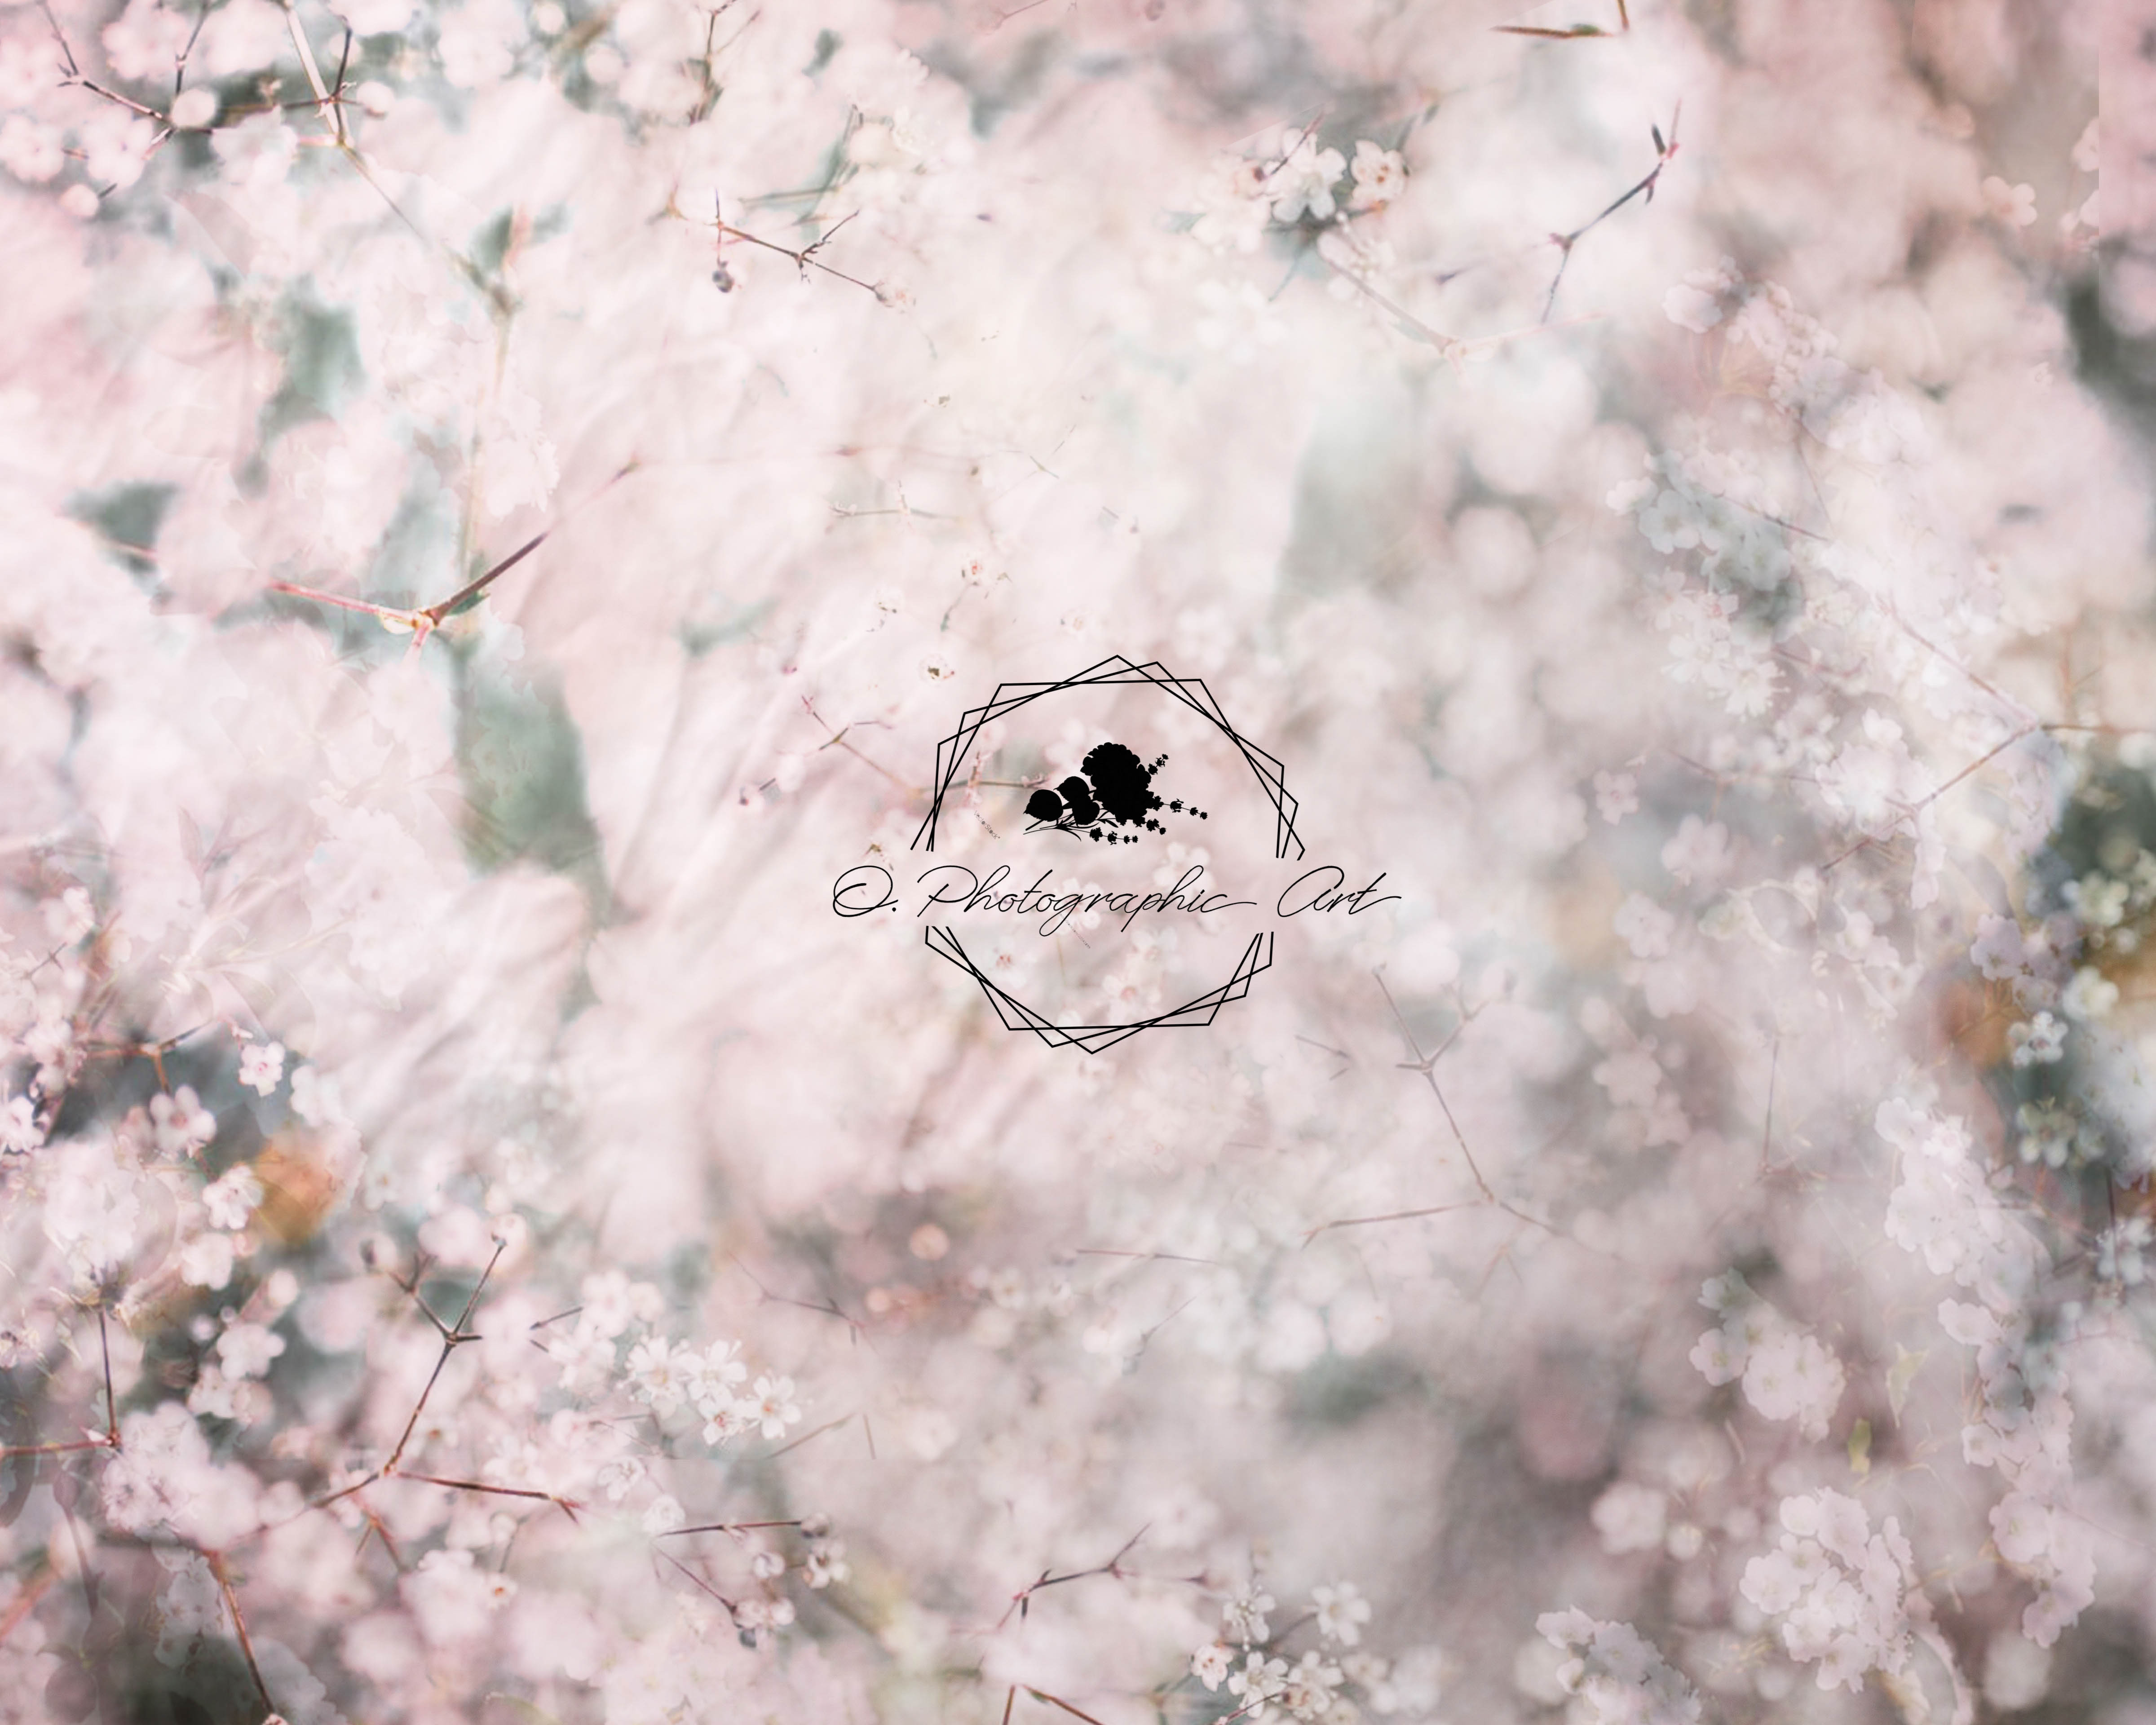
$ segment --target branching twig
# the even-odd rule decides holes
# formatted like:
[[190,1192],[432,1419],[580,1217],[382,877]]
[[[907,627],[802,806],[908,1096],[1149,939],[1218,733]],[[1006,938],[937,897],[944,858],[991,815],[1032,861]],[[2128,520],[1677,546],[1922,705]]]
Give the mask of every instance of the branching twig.
[[[536,533],[520,547],[443,600],[418,609],[403,609],[339,595],[280,580],[270,582],[269,588],[337,608],[372,615],[393,632],[413,635],[412,652],[416,654],[431,634],[440,629],[447,619],[537,549],[550,537],[556,528],[549,527]],[[638,469],[639,463],[632,459],[576,507],[582,508]]]
[[656,1537],[678,1537],[711,1532],[734,1533],[748,1531],[781,1528],[798,1528],[802,1524],[801,1519],[797,1518],[784,1520],[766,1520],[731,1523],[701,1524],[664,1530]]
[[573,1524],[578,1521],[577,1511],[584,1506],[556,1494],[535,1488],[516,1488],[467,1480],[443,1477],[407,1471],[399,1471],[398,1477],[449,1488],[546,1502],[562,1510]]
[[1484,1201],[1527,1224],[1553,1234],[1559,1232],[1548,1223],[1521,1210],[1497,1197],[1481,1173],[1460,1126],[1435,1079],[1434,1067],[1438,1059],[1447,1050],[1476,1014],[1462,1010],[1461,1022],[1437,1049],[1424,1056],[1378,971],[1373,973],[1415,1059],[1399,1064],[1401,1069],[1419,1072],[1428,1082]]
[[[730,238],[777,254],[793,260],[804,276],[810,267],[870,292],[880,305],[891,305],[895,301],[880,285],[870,283],[827,264],[816,255],[836,234],[855,218],[854,213],[842,218],[806,246],[796,249],[753,234],[727,223],[720,211],[718,199],[715,193],[713,227],[721,244]],[[730,290],[734,282],[721,258],[716,266],[713,278],[722,291]],[[670,197],[665,213],[685,219],[677,203]]]
[[1671,131],[1666,140],[1658,126],[1650,127],[1657,153],[1656,162],[1647,175],[1581,226],[1567,234],[1551,235],[1551,239],[1560,249],[1560,261],[1546,299],[1543,321],[1548,321],[1575,244],[1603,221],[1636,198],[1643,196],[1650,204],[1659,178],[1678,151],[1677,128],[1681,112],[1681,102],[1673,116]]
[[1040,1577],[1014,1594],[996,1628],[999,1630],[1007,1625],[1014,1610],[1023,1622],[1028,1614],[1032,1596],[1048,1588],[1102,1574],[1124,1579],[1127,1573],[1121,1566],[1122,1559],[1141,1542],[1150,1523],[1137,1531],[1106,1563],[1086,1569],[1058,1574],[1051,1569],[1044,1570]]

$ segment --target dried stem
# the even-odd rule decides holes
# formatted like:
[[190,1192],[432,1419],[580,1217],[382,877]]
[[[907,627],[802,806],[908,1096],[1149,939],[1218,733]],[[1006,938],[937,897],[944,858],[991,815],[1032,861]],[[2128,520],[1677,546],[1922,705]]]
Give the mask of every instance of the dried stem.
[[[494,1252],[453,1327],[444,1322],[417,1293],[422,1269],[416,1266],[409,1282],[393,1276],[392,1280],[410,1296],[441,1336],[442,1349],[388,1459],[365,1476],[314,1502],[312,1507],[322,1509],[383,1479],[398,1476],[400,1462],[431,1395],[456,1347],[480,1338],[466,1327],[507,1245],[498,1240]],[[403,1477],[427,1480],[429,1483],[513,1495],[541,1497],[559,1504],[568,1512],[567,1503],[546,1493],[531,1492],[407,1474]]]
[[[529,540],[445,598],[425,608],[406,609],[346,597],[280,580],[268,583],[270,589],[375,617],[393,632],[413,634],[414,652],[453,614],[541,547],[556,529],[549,526],[531,536]],[[639,464],[632,459],[575,507],[581,509],[637,470]]]
[[275,1707],[259,1666],[246,1622],[221,1552],[204,1553],[234,1625],[237,1640],[262,1703],[268,1712],[275,1713]]
[[1547,295],[1543,320],[1548,321],[1575,244],[1601,223],[1635,198],[1643,195],[1650,204],[1660,177],[1678,151],[1677,128],[1681,112],[1681,102],[1673,116],[1671,131],[1666,140],[1657,126],[1650,129],[1658,156],[1648,174],[1582,225],[1568,234],[1551,235],[1551,240],[1561,249],[1559,264]]
[[113,1386],[106,1311],[101,1301],[97,1309],[106,1414],[106,1441],[116,1450],[121,1445],[116,1416],[116,1404]]
[[574,1524],[578,1520],[576,1511],[584,1506],[548,1491],[531,1488],[515,1488],[478,1481],[444,1477],[406,1471],[398,1473],[398,1477],[453,1489],[541,1501],[552,1504],[562,1510]]
[[1497,1197],[1481,1173],[1460,1126],[1438,1084],[1434,1071],[1435,1062],[1451,1045],[1476,1014],[1462,1009],[1460,1023],[1434,1051],[1424,1056],[1379,972],[1373,972],[1404,1036],[1416,1057],[1412,1061],[1399,1063],[1400,1069],[1418,1072],[1425,1078],[1454,1137],[1484,1202],[1527,1224],[1554,1234],[1559,1232],[1548,1223],[1521,1210]]
[[1055,1707],[1091,1725],[1101,1725],[1101,1722],[1074,1705],[1054,1695],[1027,1686],[1026,1692],[1035,1700]]
[[1496,33],[1517,34],[1540,39],[1563,40],[1611,38],[1629,33],[1630,26],[1625,0],[1617,0],[1619,28],[1613,32],[1591,23],[1580,23],[1561,28],[1516,25],[1493,26]]
[[[810,267],[870,292],[881,304],[889,306],[894,302],[881,286],[865,281],[825,263],[816,254],[855,217],[851,213],[841,218],[806,246],[795,249],[745,231],[725,221],[715,194],[712,226],[721,243],[731,238],[792,259],[804,275]],[[732,287],[732,278],[720,259],[714,276],[723,290]],[[683,214],[670,197],[665,213],[680,218]]]
[[1125,1579],[1127,1573],[1121,1568],[1122,1559],[1140,1543],[1149,1525],[1140,1528],[1104,1563],[1087,1569],[1057,1574],[1052,1569],[1044,1570],[1040,1577],[1013,1595],[1009,1604],[995,1627],[999,1630],[1007,1625],[1014,1610],[1023,1621],[1028,1615],[1031,1598],[1039,1592],[1053,1586],[1101,1575]]
[[0,1644],[4,1640],[31,1611],[59,1577],[57,1571],[46,1563],[28,1581],[23,1584],[0,1617]]

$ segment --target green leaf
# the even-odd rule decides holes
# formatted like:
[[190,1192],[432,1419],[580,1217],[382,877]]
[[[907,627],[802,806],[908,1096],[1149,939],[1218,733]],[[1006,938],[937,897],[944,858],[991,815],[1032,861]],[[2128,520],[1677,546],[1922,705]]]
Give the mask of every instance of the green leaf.
[[67,514],[95,530],[107,542],[107,547],[136,578],[150,576],[154,567],[153,552],[161,526],[178,489],[169,484],[140,482],[122,485],[95,492],[79,493],[68,501]]
[[262,409],[258,430],[265,448],[288,429],[315,419],[335,417],[363,378],[355,322],[349,311],[325,305],[316,297],[311,282],[301,281],[289,291],[279,314],[280,332],[274,342],[285,359],[285,375],[278,389]]
[[1927,1351],[1911,1352],[1897,1345],[1897,1360],[1887,1373],[1887,1384],[1890,1406],[1897,1425],[1903,1410],[1911,1382],[1927,1357]]
[[600,911],[608,896],[600,837],[588,808],[581,737],[553,680],[537,677],[527,685],[513,682],[498,660],[475,656],[464,665],[456,752],[467,805],[464,842],[474,866],[489,872],[519,860],[533,861],[579,882]]

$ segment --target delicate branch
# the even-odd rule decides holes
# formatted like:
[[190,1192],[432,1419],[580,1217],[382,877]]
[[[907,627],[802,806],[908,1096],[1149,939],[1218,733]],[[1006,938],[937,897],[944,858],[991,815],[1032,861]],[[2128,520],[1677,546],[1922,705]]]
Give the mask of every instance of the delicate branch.
[[1128,1574],[1121,1566],[1122,1559],[1139,1543],[1149,1527],[1149,1523],[1137,1531],[1106,1563],[1088,1569],[1057,1574],[1050,1569],[1043,1571],[1041,1576],[1013,1595],[1009,1604],[995,1627],[999,1630],[1007,1625],[1014,1610],[1023,1622],[1028,1614],[1032,1596],[1045,1589],[1081,1579],[1104,1575],[1126,1579]]
[[806,1432],[798,1438],[770,1452],[766,1460],[775,1460],[804,1445],[811,1440],[843,1427],[857,1416],[865,1420],[865,1416],[849,1414]]
[[59,1572],[48,1563],[43,1563],[35,1574],[21,1586],[0,1617],[0,1643],[4,1643],[7,1638],[33,1609],[58,1578]]
[[1495,32],[1550,39],[1566,40],[1600,38],[1611,39],[1628,33],[1631,28],[1625,0],[1617,0],[1620,28],[1614,33],[1594,23],[1580,23],[1561,28],[1516,25],[1493,26]]
[[[556,529],[550,527],[542,531],[444,600],[422,608],[405,609],[342,596],[277,579],[267,583],[270,589],[335,607],[374,616],[391,632],[412,634],[413,653],[450,617],[542,546]],[[580,509],[638,469],[639,464],[632,459],[577,506]]]
[[[731,238],[792,259],[803,275],[811,267],[870,292],[880,304],[888,306],[896,303],[886,290],[823,262],[817,255],[843,228],[855,218],[854,213],[842,218],[808,245],[799,249],[790,248],[747,232],[724,221],[715,194],[715,214],[711,223],[721,242]],[[722,291],[730,290],[734,282],[721,258],[715,267],[714,280]],[[686,220],[675,202],[670,197],[664,213]]]
[[1435,1063],[1452,1045],[1476,1014],[1463,1009],[1460,1023],[1435,1050],[1425,1057],[1409,1029],[1380,972],[1373,973],[1415,1059],[1399,1065],[1401,1070],[1417,1071],[1426,1079],[1485,1202],[1527,1224],[1556,1235],[1559,1231],[1544,1220],[1531,1215],[1497,1197],[1481,1172],[1461,1129],[1435,1077]]
[[1306,1246],[1318,1235],[1329,1230],[1445,1214],[1462,1209],[1481,1208],[1481,1200],[1474,1201],[1460,1201],[1445,1204],[1373,1215],[1340,1219],[1322,1224],[1306,1230],[1302,1243]]
[[1568,234],[1551,235],[1551,239],[1560,249],[1560,261],[1546,299],[1543,321],[1548,321],[1575,244],[1606,218],[1642,194],[1650,204],[1660,177],[1678,151],[1677,126],[1682,110],[1681,103],[1673,116],[1671,131],[1666,140],[1657,126],[1650,128],[1658,156],[1654,166],[1643,178],[1584,223]]
[[828,1300],[821,1304],[773,1293],[737,1255],[729,1254],[730,1259],[757,1290],[762,1302],[783,1304],[836,1318],[848,1326],[850,1332],[857,1337],[862,1327],[860,1322],[845,1313],[833,1301]]
[[802,1526],[802,1520],[797,1518],[787,1520],[766,1520],[732,1523],[703,1524],[664,1530],[657,1537],[678,1537],[711,1532],[734,1533],[748,1531],[781,1528],[797,1528]]
[[106,1441],[116,1450],[121,1445],[116,1415],[116,1403],[114,1393],[106,1310],[101,1301],[97,1308],[106,1412]]
[[233,1621],[238,1640],[246,1664],[264,1708],[274,1715],[275,1708],[259,1667],[245,1620],[221,1552],[204,1553]]
[[473,1481],[443,1477],[407,1471],[398,1473],[398,1477],[449,1488],[545,1502],[560,1508],[573,1524],[578,1522],[577,1511],[585,1506],[553,1493],[531,1488],[516,1488]]
[[1101,1725],[1101,1722],[1069,1702],[1054,1695],[1027,1686],[1026,1692],[1037,1701],[1051,1705],[1091,1725]]

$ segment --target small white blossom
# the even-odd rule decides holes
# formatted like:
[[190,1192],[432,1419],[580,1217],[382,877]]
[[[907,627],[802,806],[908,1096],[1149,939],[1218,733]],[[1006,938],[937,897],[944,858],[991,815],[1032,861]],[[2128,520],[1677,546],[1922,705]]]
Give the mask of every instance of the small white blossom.
[[221,1231],[201,1234],[182,1248],[179,1265],[182,1279],[187,1284],[220,1291],[229,1284],[235,1260],[231,1236]]
[[1260,1651],[1253,1650],[1247,1653],[1244,1667],[1227,1678],[1229,1690],[1241,1701],[1243,1717],[1257,1722],[1265,1719],[1268,1713],[1267,1703],[1279,1697],[1286,1686],[1288,1667],[1284,1659],[1268,1659]]
[[1248,1646],[1265,1640],[1270,1630],[1265,1615],[1277,1607],[1276,1599],[1255,1583],[1230,1599],[1222,1609],[1224,1638]]
[[249,1042],[241,1048],[238,1081],[265,1097],[273,1092],[282,1081],[286,1050],[281,1043],[273,1041],[269,1043]]
[[214,1139],[218,1127],[213,1116],[203,1107],[192,1087],[182,1086],[176,1093],[153,1096],[149,1105],[158,1150],[167,1155],[194,1155]]
[[803,1566],[803,1579],[808,1588],[819,1590],[849,1579],[852,1571],[844,1557],[844,1547],[842,1542],[827,1539],[814,1542]]
[[794,1386],[792,1378],[783,1376],[759,1376],[752,1385],[753,1401],[750,1417],[760,1425],[762,1435],[769,1440],[783,1437],[789,1425],[803,1418],[802,1409],[793,1403]]
[[1614,773],[1604,771],[1595,773],[1593,783],[1598,812],[1605,822],[1614,826],[1640,809],[1636,777],[1630,773]]
[[1383,209],[1401,190],[1405,177],[1404,165],[1399,151],[1386,150],[1368,139],[1358,141],[1352,167],[1355,184],[1350,202],[1352,208],[1358,211]]
[[2028,1024],[2017,1024],[2009,1028],[2008,1038],[2011,1050],[2011,1064],[2018,1068],[2055,1063],[2062,1059],[2066,1025],[2048,1010],[2041,1010]]
[[1335,148],[1317,149],[1312,136],[1305,135],[1274,172],[1270,186],[1273,218],[1282,223],[1293,223],[1306,212],[1315,220],[1324,222],[1333,215],[1337,207],[1332,190],[1347,166],[1346,158]]
[[285,1339],[259,1323],[236,1323],[228,1327],[219,1337],[217,1343],[220,1366],[228,1377],[237,1378],[259,1378],[266,1374],[271,1363],[286,1350]]
[[220,1230],[234,1230],[244,1229],[265,1195],[262,1183],[251,1168],[243,1163],[234,1166],[203,1191],[202,1200],[211,1223]]
[[1371,1620],[1372,1607],[1353,1584],[1343,1581],[1313,1589],[1312,1602],[1317,1630],[1325,1639],[1350,1648],[1359,1644],[1362,1625]]

